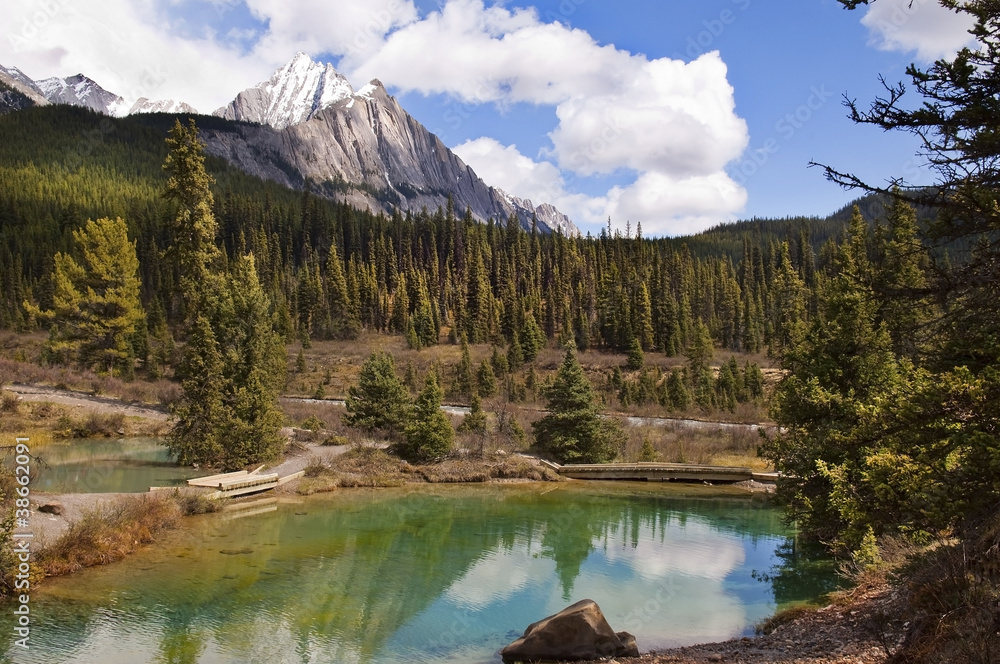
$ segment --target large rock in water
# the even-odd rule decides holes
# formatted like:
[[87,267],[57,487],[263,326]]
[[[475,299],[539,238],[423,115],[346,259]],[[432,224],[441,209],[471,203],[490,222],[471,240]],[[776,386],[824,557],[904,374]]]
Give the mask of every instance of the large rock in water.
[[634,637],[626,632],[615,633],[607,621],[596,602],[586,599],[570,606],[558,613],[530,625],[522,637],[504,648],[500,653],[505,662],[522,661],[560,660],[569,661],[592,660],[604,657],[638,656],[638,649]]

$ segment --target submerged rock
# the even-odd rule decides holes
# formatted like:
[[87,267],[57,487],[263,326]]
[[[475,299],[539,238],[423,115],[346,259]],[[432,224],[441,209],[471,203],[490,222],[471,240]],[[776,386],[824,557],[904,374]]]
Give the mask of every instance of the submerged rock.
[[569,661],[592,660],[604,657],[638,656],[639,652],[634,637],[626,632],[615,633],[607,621],[596,602],[586,598],[557,613],[530,625],[525,631],[523,636],[504,648],[501,653],[504,662],[521,661],[560,660]]
[[62,503],[57,501],[52,501],[39,507],[37,511],[55,515],[62,515],[64,512],[64,507]]

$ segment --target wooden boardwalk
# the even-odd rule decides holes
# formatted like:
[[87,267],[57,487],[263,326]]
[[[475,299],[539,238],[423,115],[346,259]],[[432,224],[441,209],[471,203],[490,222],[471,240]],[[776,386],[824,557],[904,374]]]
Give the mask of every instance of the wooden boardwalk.
[[277,473],[258,474],[264,468],[262,466],[251,472],[244,470],[219,474],[187,480],[189,486],[212,488],[217,489],[214,493],[209,494],[209,498],[233,497],[266,491],[277,487],[287,482],[302,476],[305,472],[303,471],[279,478]]
[[574,479],[589,480],[674,481],[698,481],[716,483],[734,483],[753,480],[761,482],[775,482],[777,473],[758,473],[747,467],[716,466],[673,463],[624,463],[602,464],[572,464],[562,465],[543,461],[548,466],[562,476]]

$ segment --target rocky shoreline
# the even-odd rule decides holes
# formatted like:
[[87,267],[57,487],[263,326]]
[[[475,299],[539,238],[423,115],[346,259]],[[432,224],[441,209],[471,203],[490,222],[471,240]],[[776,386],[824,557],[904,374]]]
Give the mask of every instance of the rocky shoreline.
[[[832,603],[822,608],[794,611],[770,633],[721,642],[696,645],[649,653],[633,658],[617,658],[618,664],[703,664],[707,662],[723,662],[735,664],[884,664],[902,641],[906,625],[885,617],[900,614],[893,608],[900,600],[898,591],[885,584],[861,587],[840,593]],[[780,613],[775,622],[782,621]]]

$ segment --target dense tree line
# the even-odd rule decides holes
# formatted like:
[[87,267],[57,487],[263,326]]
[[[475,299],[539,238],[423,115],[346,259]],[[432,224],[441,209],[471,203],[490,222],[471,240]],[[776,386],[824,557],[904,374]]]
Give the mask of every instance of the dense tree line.
[[[523,229],[516,218],[475,223],[469,214],[449,208],[384,214],[354,209],[345,204],[256,180],[208,156],[205,167],[214,177],[212,211],[225,260],[252,253],[258,278],[275,307],[285,338],[352,338],[363,329],[405,335],[415,348],[439,342],[447,329],[453,342],[518,344],[528,361],[546,339],[574,341],[577,347],[680,355],[691,343],[700,320],[716,346],[729,350],[755,352],[784,343],[790,325],[814,314],[817,249],[805,220],[778,223],[748,222],[683,240],[628,237],[606,229],[596,236],[574,237]],[[185,319],[179,264],[170,257],[178,201],[162,198],[164,148],[160,125],[104,118],[78,108],[39,108],[0,118],[0,244],[0,327],[22,329],[35,325],[21,304],[29,299],[46,311],[53,307],[53,255],[73,253],[72,233],[91,219],[118,216],[125,220],[139,260],[142,302],[149,315],[149,333],[163,335],[163,322],[174,328]]]

